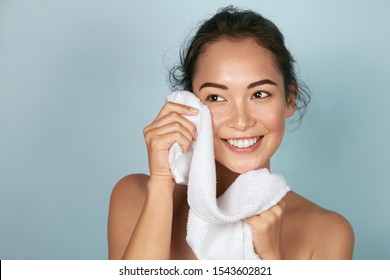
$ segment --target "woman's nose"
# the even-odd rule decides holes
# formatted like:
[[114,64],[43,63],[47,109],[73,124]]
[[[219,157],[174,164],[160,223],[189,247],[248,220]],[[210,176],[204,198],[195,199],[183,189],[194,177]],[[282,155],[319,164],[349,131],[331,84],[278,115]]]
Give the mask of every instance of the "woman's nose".
[[245,106],[241,104],[242,105],[236,105],[230,110],[232,111],[227,113],[231,116],[229,116],[228,126],[232,128],[234,128],[240,131],[244,131],[249,128],[253,126],[256,122],[255,118],[252,115],[249,109]]

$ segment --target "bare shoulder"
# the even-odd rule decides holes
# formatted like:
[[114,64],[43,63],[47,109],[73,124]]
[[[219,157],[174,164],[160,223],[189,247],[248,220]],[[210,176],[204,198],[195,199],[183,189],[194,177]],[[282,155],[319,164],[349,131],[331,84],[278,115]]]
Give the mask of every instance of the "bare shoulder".
[[343,216],[336,212],[325,209],[295,193],[291,193],[290,198],[292,206],[291,211],[293,217],[305,230],[305,238],[310,242],[311,254],[311,259],[352,259],[354,243],[354,235],[352,227],[348,221]]
[[146,194],[146,186],[149,176],[142,174],[132,174],[134,175],[129,175],[121,179],[115,186],[111,194],[108,221],[108,243],[109,259],[121,259],[129,241],[143,206]]
[[110,203],[114,203],[127,202],[130,200],[138,201],[140,197],[145,196],[147,190],[145,189],[149,176],[144,174],[133,174],[124,177],[120,180],[117,183],[113,189],[111,196],[111,200]]

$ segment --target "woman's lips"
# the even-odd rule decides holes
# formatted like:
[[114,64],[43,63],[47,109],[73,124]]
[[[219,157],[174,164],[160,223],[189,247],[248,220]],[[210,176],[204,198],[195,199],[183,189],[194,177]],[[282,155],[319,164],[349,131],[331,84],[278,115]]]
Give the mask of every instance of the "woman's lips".
[[263,136],[259,136],[257,137],[240,138],[230,139],[223,139],[225,144],[226,144],[229,149],[235,152],[245,153],[249,153],[253,151],[258,148],[259,145],[262,140]]

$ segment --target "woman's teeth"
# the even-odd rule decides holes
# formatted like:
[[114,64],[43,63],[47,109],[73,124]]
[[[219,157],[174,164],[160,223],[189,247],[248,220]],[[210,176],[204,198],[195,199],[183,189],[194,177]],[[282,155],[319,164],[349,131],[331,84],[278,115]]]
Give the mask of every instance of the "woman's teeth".
[[226,141],[231,145],[240,148],[246,148],[251,146],[255,144],[260,138],[261,137],[253,137],[255,138],[248,139],[244,139],[236,140],[226,139]]

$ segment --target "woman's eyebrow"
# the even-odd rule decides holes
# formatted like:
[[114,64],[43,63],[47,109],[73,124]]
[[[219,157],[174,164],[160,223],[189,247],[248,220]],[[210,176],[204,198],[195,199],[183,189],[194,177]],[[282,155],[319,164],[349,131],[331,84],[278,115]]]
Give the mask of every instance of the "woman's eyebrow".
[[[248,85],[247,89],[249,89],[253,88],[257,86],[266,84],[273,85],[277,86],[277,84],[271,80],[269,79],[264,79],[252,83]],[[207,87],[212,87],[221,89],[226,90],[228,90],[228,87],[224,85],[210,82],[206,82],[200,86],[199,91],[204,88]]]
[[250,89],[257,86],[266,84],[273,85],[277,86],[277,84],[271,80],[269,79],[262,79],[264,80],[260,80],[252,83],[246,88],[249,89]]
[[199,91],[203,88],[208,87],[212,87],[221,89],[226,90],[228,89],[228,87],[224,85],[219,84],[210,82],[205,82],[207,83],[202,84],[199,89]]

